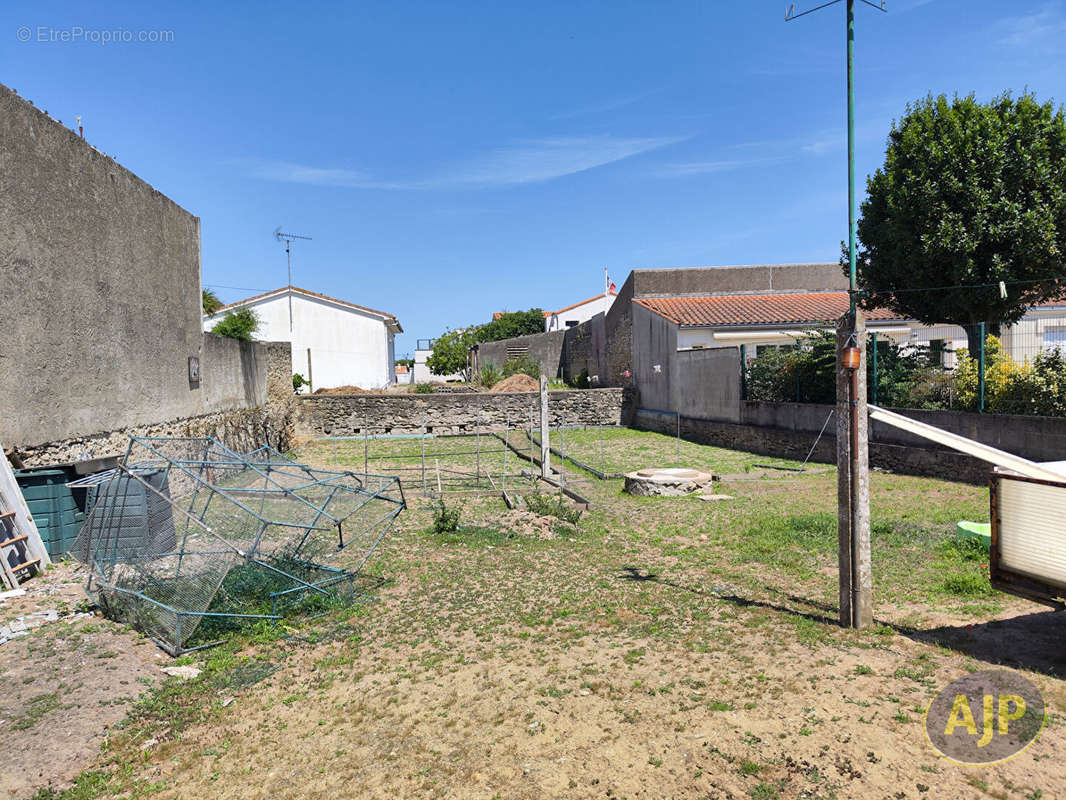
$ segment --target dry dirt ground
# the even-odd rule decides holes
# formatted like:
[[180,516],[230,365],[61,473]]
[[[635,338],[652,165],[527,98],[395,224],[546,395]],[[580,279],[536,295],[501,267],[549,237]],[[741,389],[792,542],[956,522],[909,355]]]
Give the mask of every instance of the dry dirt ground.
[[59,615],[57,620],[31,628],[27,634],[0,645],[0,725],[0,749],[5,767],[0,773],[0,797],[25,797],[44,784],[67,782],[95,760],[110,728],[124,720],[135,698],[160,676],[159,665],[171,661],[156,646],[124,627],[87,612],[81,580],[69,564],[57,564],[45,575],[23,583],[26,595],[0,601],[0,625],[9,625],[18,619],[53,610]]
[[[582,483],[595,505],[574,528],[507,512],[498,498],[455,498],[464,526],[452,534],[432,531],[433,504],[410,495],[411,508],[375,557],[374,570],[384,581],[375,600],[314,620],[263,630],[182,660],[204,667],[200,679],[163,682],[109,740],[109,748],[69,791],[45,797],[263,798],[414,797],[495,798],[943,798],[1066,799],[1064,615],[988,590],[984,563],[952,544],[953,521],[987,513],[987,489],[881,474],[872,482],[877,625],[859,633],[835,626],[835,473],[776,480],[739,480],[723,488],[737,500],[712,506],[693,498],[632,498],[622,494],[620,481]],[[992,665],[1018,670],[1040,687],[1049,706],[1048,724],[1036,744],[1011,762],[980,768],[960,767],[937,755],[924,741],[922,715],[935,694],[956,677]],[[741,474],[759,459],[708,448],[704,456],[722,472]],[[641,436],[631,448],[661,446]],[[666,458],[677,443],[660,442]]]

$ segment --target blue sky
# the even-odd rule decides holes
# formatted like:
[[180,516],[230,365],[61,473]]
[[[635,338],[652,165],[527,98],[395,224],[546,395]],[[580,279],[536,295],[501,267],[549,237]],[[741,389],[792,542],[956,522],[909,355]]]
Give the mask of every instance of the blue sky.
[[[0,13],[0,80],[71,126],[81,114],[88,140],[202,219],[203,278],[227,302],[286,283],[284,250],[270,235],[277,226],[315,238],[295,245],[295,284],[397,314],[405,329],[398,353],[448,327],[488,320],[493,310],[559,307],[601,291],[604,265],[619,285],[632,268],[835,260],[847,227],[842,4],[786,24],[783,2],[754,0],[675,2],[390,2],[337,4],[108,4],[7,2]],[[910,101],[930,93],[975,93],[984,99],[1008,88],[1066,102],[1066,3],[1059,0],[887,0],[888,15],[860,4],[857,11],[858,166],[860,179],[880,165],[888,126]],[[101,42],[105,31],[168,31],[169,42]],[[821,0],[800,0],[797,11]]]

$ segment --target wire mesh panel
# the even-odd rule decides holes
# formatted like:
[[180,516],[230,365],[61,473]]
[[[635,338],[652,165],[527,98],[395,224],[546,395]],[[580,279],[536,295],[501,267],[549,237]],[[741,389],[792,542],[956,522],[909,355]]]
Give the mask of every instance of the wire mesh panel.
[[97,500],[78,537],[73,553],[91,568],[87,592],[106,612],[151,636],[174,655],[231,630],[242,618],[275,619],[293,610],[323,608],[354,595],[355,579],[406,504],[399,478],[311,468],[266,447],[241,456],[212,439],[132,438],[124,463],[97,488]]
[[361,436],[322,438],[309,441],[301,451],[301,457],[312,462],[332,465],[338,469],[361,468],[369,481],[378,473],[401,477],[405,486],[417,488],[430,495],[451,492],[499,491],[506,482],[520,478],[523,464],[507,443],[508,436],[515,438],[515,431],[509,429],[502,431],[480,431],[464,434],[446,434],[424,433],[398,435],[367,432]]

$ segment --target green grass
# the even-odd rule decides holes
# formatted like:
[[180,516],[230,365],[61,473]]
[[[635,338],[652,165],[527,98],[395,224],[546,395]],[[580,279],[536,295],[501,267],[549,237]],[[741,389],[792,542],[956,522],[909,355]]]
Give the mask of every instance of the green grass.
[[[379,603],[330,610],[325,618],[241,630],[231,642],[202,654],[204,673],[192,682],[165,681],[137,706],[127,726],[128,749],[117,738],[107,784],[86,774],[78,794],[54,796],[77,800],[128,790],[136,784],[143,756],[138,744],[164,730],[172,740],[182,729],[214,719],[224,693],[244,690],[281,668],[308,643],[333,642],[327,657],[293,678],[309,696],[344,672],[369,641],[375,651],[400,651],[411,668],[447,670],[469,655],[448,643],[473,642],[469,658],[517,663],[577,644],[589,637],[608,642],[608,665],[572,676],[554,675],[530,687],[536,701],[550,703],[577,691],[616,692],[619,685],[659,692],[663,701],[728,715],[771,708],[774,686],[744,659],[753,642],[800,646],[834,654],[853,648],[888,648],[896,629],[880,624],[862,634],[837,628],[836,471],[756,477],[746,471],[772,459],[683,442],[683,463],[750,480],[724,481],[718,488],[737,499],[712,505],[693,498],[638,498],[622,494],[622,480],[597,481],[586,476],[579,485],[593,506],[581,516],[580,533],[544,541],[507,525],[507,511],[498,495],[463,498],[456,528],[434,531],[432,503],[414,500],[368,565],[368,573],[395,582],[382,591]],[[978,620],[1005,600],[987,588],[987,553],[953,538],[956,520],[988,518],[988,489],[875,472],[870,478],[875,603],[879,621],[927,609],[965,621]],[[677,441],[658,434],[609,429],[603,431],[607,471],[673,463]],[[706,683],[653,683],[644,672],[662,649],[676,654],[722,652],[732,666],[727,674],[701,676]],[[876,674],[898,694],[930,687],[935,661],[916,657]],[[312,444],[299,457],[319,456],[320,465],[362,469],[362,441]],[[781,794],[772,765],[743,761],[731,769],[764,779],[748,789],[752,797],[771,800]],[[565,431],[565,443],[593,458],[598,451],[599,430]],[[418,453],[418,440],[371,440],[375,453]],[[639,731],[640,711],[620,706],[618,721]],[[805,720],[792,730],[818,736],[831,726]],[[469,468],[471,455],[441,461],[442,470]],[[460,449],[460,442],[441,439],[433,447]],[[873,674],[862,664],[853,670],[855,677]],[[109,787],[91,795],[89,786]]]

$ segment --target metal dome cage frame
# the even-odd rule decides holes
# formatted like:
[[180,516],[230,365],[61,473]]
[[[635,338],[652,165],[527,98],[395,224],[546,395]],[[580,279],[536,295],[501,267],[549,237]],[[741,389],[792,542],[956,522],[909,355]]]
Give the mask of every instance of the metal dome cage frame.
[[133,626],[174,656],[214,644],[249,620],[275,621],[296,613],[317,614],[367,596],[362,589],[372,579],[362,574],[366,564],[407,504],[398,477],[324,469],[297,462],[267,445],[241,455],[215,439],[132,436],[126,454],[115,469],[97,476],[88,485],[93,505],[74,544],[73,555],[88,566],[87,594],[108,616]]

